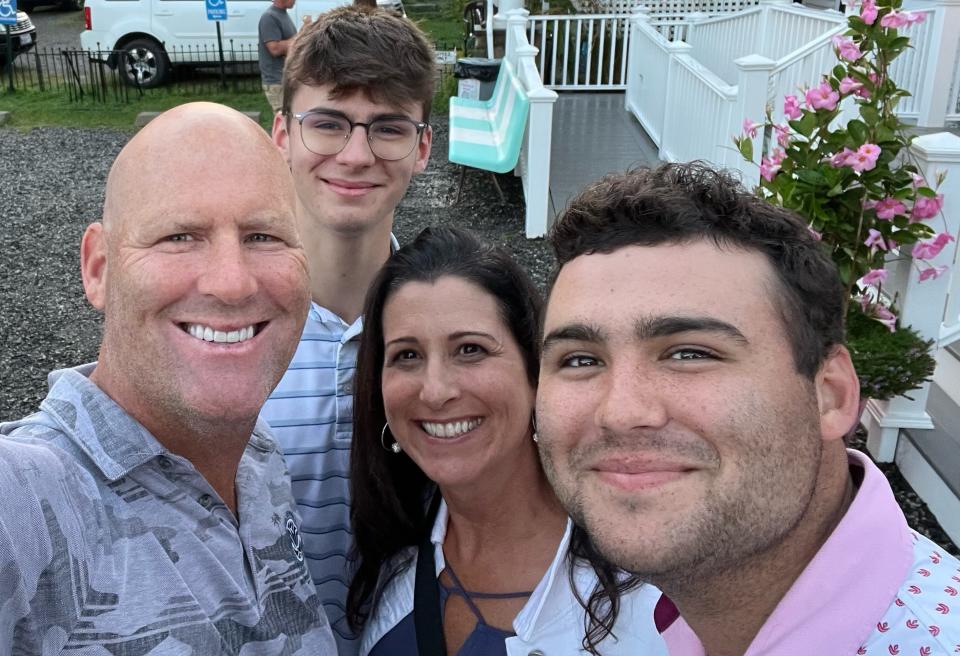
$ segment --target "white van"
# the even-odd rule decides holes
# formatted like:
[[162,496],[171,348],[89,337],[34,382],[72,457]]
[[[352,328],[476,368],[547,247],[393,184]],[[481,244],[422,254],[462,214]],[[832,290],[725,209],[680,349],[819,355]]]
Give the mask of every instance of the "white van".
[[[144,87],[158,86],[166,80],[172,65],[218,62],[218,47],[215,23],[207,19],[204,0],[84,0],[85,29],[80,38],[82,48],[91,52],[91,56],[105,59],[113,67],[123,62],[123,73],[129,83]],[[255,61],[257,57],[258,22],[260,17],[270,4],[270,0],[227,0],[227,20],[221,23],[224,56],[227,61]],[[295,25],[299,27],[304,16],[313,17],[343,4],[349,4],[348,0],[298,0],[293,8],[288,10]],[[401,0],[378,0],[378,6],[403,12]],[[120,58],[117,53],[122,51],[127,54]]]

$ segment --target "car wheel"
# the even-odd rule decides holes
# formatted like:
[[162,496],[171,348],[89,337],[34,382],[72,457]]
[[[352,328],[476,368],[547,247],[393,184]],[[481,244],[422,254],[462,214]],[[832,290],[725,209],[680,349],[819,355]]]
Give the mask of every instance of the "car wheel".
[[164,49],[155,41],[148,39],[136,39],[123,46],[120,67],[124,78],[129,85],[145,88],[153,88],[164,83],[169,73],[169,63]]

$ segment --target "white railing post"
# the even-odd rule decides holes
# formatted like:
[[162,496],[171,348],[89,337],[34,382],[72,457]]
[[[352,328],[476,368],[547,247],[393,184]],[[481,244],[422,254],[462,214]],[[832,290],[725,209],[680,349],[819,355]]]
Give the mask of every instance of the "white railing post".
[[[743,121],[748,118],[761,125],[765,122],[766,107],[768,99],[768,89],[771,73],[777,62],[756,53],[739,58],[734,61],[738,72],[737,79],[737,96],[733,124],[730,128],[733,135],[739,135],[742,131]],[[723,154],[713,161],[730,169],[740,171],[744,185],[750,189],[759,181],[757,164],[762,156],[763,130],[759,127],[756,137],[751,138],[755,163],[745,161],[729,140],[729,134],[722,146],[723,150],[716,151]]]
[[[506,31],[504,53],[504,59],[515,65],[517,64],[517,48],[527,43],[526,34],[527,17],[529,16],[529,12],[524,9],[511,9],[506,16]],[[522,41],[518,38],[523,34]]]
[[928,19],[934,22],[926,59],[926,67],[922,73],[923,79],[919,87],[925,91],[919,99],[919,113],[916,125],[930,127],[944,127],[946,113],[953,113],[956,109],[949,104],[956,102],[958,90],[952,88],[957,60],[957,50],[960,43],[960,0],[934,0],[928,3],[922,3],[924,7],[933,5],[934,11],[928,14]]
[[[667,48],[669,59],[667,69],[666,91],[663,102],[668,109],[677,99],[676,68],[682,65],[677,61],[680,55],[692,53],[693,48],[689,43],[672,41],[668,43]],[[677,124],[670,112],[665,111],[661,134],[661,138],[658,155],[659,159],[665,161],[673,161],[672,153],[677,152],[676,142],[683,138],[683,126]]]
[[[900,428],[930,429],[933,425],[926,409],[929,383],[909,393],[913,400],[901,396],[884,403],[871,400],[863,417],[868,431],[867,446],[876,461],[894,461]],[[947,174],[942,215],[928,220],[938,232],[946,231],[955,236],[960,232],[960,194],[952,190],[960,178],[960,137],[945,132],[917,137],[911,149],[918,162],[919,169],[931,185],[941,171]],[[944,316],[953,275],[943,275],[936,279],[919,282],[919,268],[910,262],[908,271],[904,271],[906,280],[900,300],[900,325],[910,326],[926,339],[939,340],[944,324]],[[937,266],[953,264],[956,244],[942,250],[929,264]]]
[[649,9],[644,6],[637,6],[632,10],[629,22],[630,37],[628,43],[626,88],[624,96],[625,108],[629,111],[637,105],[638,95],[641,91],[641,73],[643,62],[639,61],[639,49],[641,24],[650,22]]
[[792,4],[790,0],[759,0],[759,5],[761,8],[760,23],[757,38],[757,54],[765,56],[771,51],[772,45],[770,41],[772,31],[771,27],[772,23],[772,12],[775,7],[780,6],[788,6]]
[[705,21],[710,17],[707,13],[701,12],[694,12],[686,16],[685,21],[687,23],[686,30],[683,40],[692,45],[695,45],[695,36],[697,33],[697,26]]
[[[551,167],[552,130],[553,106],[558,97],[557,93],[544,87],[537,76],[537,87],[526,89],[529,102],[529,115],[527,125],[525,163],[524,172],[527,177],[525,188],[526,215],[525,228],[527,238],[544,237],[548,228],[550,171]],[[536,70],[536,59],[539,49],[529,44],[518,46],[517,53],[518,70]]]

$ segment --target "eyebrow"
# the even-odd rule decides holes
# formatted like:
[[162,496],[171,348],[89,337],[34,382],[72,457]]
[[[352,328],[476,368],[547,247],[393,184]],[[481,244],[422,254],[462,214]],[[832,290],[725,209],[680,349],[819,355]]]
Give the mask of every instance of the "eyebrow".
[[[320,113],[342,118],[357,123],[345,113],[336,109],[319,106],[304,111],[303,114],[314,113]],[[374,115],[368,118],[366,122],[370,122],[378,120],[405,119],[403,120],[415,120],[408,116],[398,112],[389,112]]]
[[[498,343],[498,340],[491,334],[480,331],[459,331],[448,336],[447,341],[453,341],[467,337],[480,337]],[[385,342],[385,347],[395,344],[416,343],[420,340],[413,336],[401,336],[393,339],[389,341]]]
[[727,322],[710,317],[696,316],[665,316],[639,320],[635,325],[635,336],[641,340],[647,340],[665,337],[680,333],[693,332],[704,332],[721,334],[745,345],[750,343],[743,333],[733,325]]
[[573,323],[558,328],[552,331],[545,336],[541,347],[544,352],[548,350],[556,344],[565,341],[573,341],[593,343],[599,343],[606,340],[606,335],[604,331],[597,326],[583,323]]
[[[634,333],[637,339],[643,341],[666,337],[682,333],[694,332],[718,333],[745,345],[750,343],[743,333],[732,324],[711,317],[691,316],[663,316],[640,319],[635,324]],[[547,351],[558,342],[571,341],[590,343],[601,343],[607,340],[606,333],[598,326],[582,323],[574,323],[557,328],[546,335],[543,341],[542,350]]]

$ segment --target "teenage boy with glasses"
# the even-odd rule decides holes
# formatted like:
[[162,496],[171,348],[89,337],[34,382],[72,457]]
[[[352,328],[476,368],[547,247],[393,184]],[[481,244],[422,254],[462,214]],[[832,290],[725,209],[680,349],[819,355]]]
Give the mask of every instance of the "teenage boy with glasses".
[[349,511],[349,458],[352,429],[352,380],[362,323],[361,312],[366,289],[397,243],[391,232],[394,212],[414,175],[424,170],[431,150],[432,132],[428,122],[433,95],[434,51],[421,31],[409,20],[378,11],[343,8],[326,13],[301,30],[287,57],[283,82],[283,105],[273,124],[273,138],[290,166],[297,193],[298,225],[310,268],[312,303],[302,338],[291,365],[262,411],[285,452],[302,518],[305,556],[343,656],[356,653],[358,646],[344,620],[345,600],[351,573],[347,557],[352,544]]

